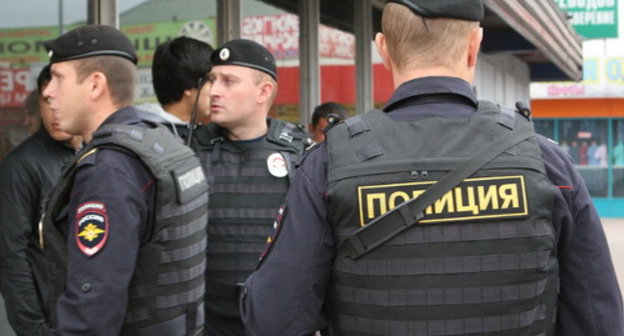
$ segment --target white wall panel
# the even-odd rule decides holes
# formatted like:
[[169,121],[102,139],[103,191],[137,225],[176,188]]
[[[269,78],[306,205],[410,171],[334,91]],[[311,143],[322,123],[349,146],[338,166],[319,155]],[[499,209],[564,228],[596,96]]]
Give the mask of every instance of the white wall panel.
[[530,102],[529,95],[530,74],[528,65],[511,55],[502,54],[498,55],[489,55],[481,54],[479,60],[475,82],[478,99],[492,100],[505,106],[513,107],[516,101],[520,101]]

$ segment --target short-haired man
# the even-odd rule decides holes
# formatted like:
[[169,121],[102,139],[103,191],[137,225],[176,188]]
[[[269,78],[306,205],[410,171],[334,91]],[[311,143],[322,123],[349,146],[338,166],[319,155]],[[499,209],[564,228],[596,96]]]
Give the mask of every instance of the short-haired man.
[[38,87],[32,94],[32,104],[37,106],[30,106],[37,121],[42,121],[38,130],[9,154],[0,165],[0,240],[0,289],[4,299],[9,322],[17,335],[47,335],[48,326],[40,298],[40,294],[35,283],[36,273],[42,271],[33,267],[32,251],[37,248],[37,225],[43,214],[49,193],[59,177],[63,166],[71,160],[82,144],[81,137],[66,133],[58,129],[58,125],[53,118],[51,110],[46,101],[40,95],[50,81],[50,69],[47,65],[38,76]]
[[320,143],[325,140],[325,131],[328,125],[347,119],[347,112],[343,105],[333,102],[326,102],[316,107],[313,113],[311,122],[308,126],[308,129],[312,136],[315,142]]
[[271,247],[245,285],[242,313],[250,335],[308,335],[328,324],[332,335],[500,335],[616,336],[624,334],[622,301],[603,229],[582,178],[568,158],[555,144],[535,134],[526,109],[519,105],[519,112],[487,102],[478,102],[469,83],[473,82],[482,33],[479,22],[484,16],[482,0],[391,0],[386,2],[382,16],[382,32],[374,39],[384,64],[393,74],[395,93],[383,110],[361,114],[329,129],[326,142],[305,156],[290,189]]
[[195,109],[198,117],[207,117],[210,112],[210,102],[207,83],[207,76],[211,68],[210,57],[213,49],[209,44],[190,37],[182,36],[160,44],[155,51],[152,66],[152,80],[155,93],[160,104],[168,115],[160,115],[166,118],[164,124],[170,128],[176,135],[186,141],[189,131],[190,124]]
[[37,284],[47,289],[42,298],[50,313],[54,335],[196,335],[202,333],[207,204],[207,186],[199,163],[192,151],[180,143],[165,127],[141,121],[136,109],[132,107],[137,57],[129,39],[119,31],[109,26],[90,25],[77,28],[45,43],[50,55],[52,79],[43,93],[61,130],[84,137],[85,145],[74,161],[63,171],[61,179],[54,189],[42,226],[39,242],[46,277]]
[[[24,125],[27,127],[29,134],[33,134],[39,130],[41,126],[41,96],[39,90],[34,90],[29,93],[24,101],[24,103],[26,110],[26,115],[24,119]],[[48,71],[49,74],[49,68]]]
[[212,57],[213,67],[209,75],[211,107],[211,123],[198,129],[193,147],[199,158],[210,181],[211,198],[209,214],[208,236],[209,244],[207,255],[206,280],[206,335],[245,335],[238,308],[239,286],[253,270],[267,238],[271,234],[275,217],[289,187],[289,178],[294,171],[294,163],[303,151],[305,134],[296,126],[268,117],[268,113],[277,93],[277,68],[273,57],[267,49],[252,40],[238,39],[226,43],[214,51]]

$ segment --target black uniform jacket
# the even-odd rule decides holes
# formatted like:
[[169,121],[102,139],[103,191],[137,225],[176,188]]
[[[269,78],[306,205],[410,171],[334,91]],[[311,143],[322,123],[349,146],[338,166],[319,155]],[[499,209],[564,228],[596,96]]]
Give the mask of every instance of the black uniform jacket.
[[[336,243],[331,224],[327,220],[327,205],[324,198],[327,188],[327,150],[323,144],[307,155],[297,172],[286,199],[287,208],[272,247],[256,271],[246,282],[246,292],[241,310],[248,332],[252,335],[310,335],[327,325],[322,309],[336,251]],[[558,232],[558,248],[560,268],[560,292],[558,305],[557,336],[624,336],[624,316],[621,296],[602,225],[583,180],[568,156],[554,143],[540,136],[539,142],[549,181],[560,190],[554,205],[554,224]],[[428,77],[405,82],[398,88],[384,110],[393,120],[411,120],[424,117],[465,117],[475,112],[477,104],[475,96],[468,83],[457,78],[441,77]],[[441,102],[416,105],[405,104],[411,97],[429,94],[446,96],[450,102]]]
[[[58,322],[52,334],[60,336],[79,335],[117,335],[125,319],[128,300],[128,291],[135,268],[138,252],[141,244],[148,241],[154,219],[155,189],[155,179],[144,164],[135,156],[118,150],[103,148],[91,155],[85,156],[79,163],[66,209],[64,222],[68,224],[67,254],[67,276],[65,289],[56,304]],[[93,231],[93,236],[107,235],[106,240],[95,254],[86,253],[78,238],[86,232],[76,232],[76,224],[84,210],[93,207],[106,214],[106,232]],[[109,124],[120,124],[146,127],[133,107],[126,107],[112,114],[101,126]]]
[[48,194],[58,178],[63,166],[75,156],[74,149],[51,138],[43,127],[16,148],[0,164],[0,288],[6,304],[9,322],[18,335],[44,335],[46,327],[44,315],[33,276],[37,270],[33,268],[29,251],[37,245],[37,225],[44,210]]

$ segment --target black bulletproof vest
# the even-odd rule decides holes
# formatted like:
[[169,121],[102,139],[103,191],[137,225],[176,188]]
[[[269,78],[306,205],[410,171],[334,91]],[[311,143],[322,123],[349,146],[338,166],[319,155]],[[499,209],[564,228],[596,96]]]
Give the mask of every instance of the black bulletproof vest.
[[140,247],[135,271],[129,289],[128,312],[120,335],[198,335],[203,331],[204,315],[203,301],[205,289],[204,283],[208,194],[206,180],[198,160],[190,149],[181,144],[164,126],[149,128],[115,124],[105,126],[93,134],[93,141],[82,150],[75,162],[63,171],[61,179],[54,190],[48,211],[41,225],[42,263],[48,267],[48,279],[42,279],[42,285],[48,288],[43,301],[48,308],[52,324],[56,320],[54,306],[64,287],[66,270],[66,245],[67,223],[57,220],[60,211],[67,203],[78,161],[102,148],[119,150],[138,157],[149,170],[156,180],[156,203],[154,208],[155,216],[150,240]]
[[[272,231],[279,206],[283,203],[296,162],[304,150],[305,135],[293,125],[276,119],[269,119],[269,129],[265,138],[250,142],[234,142],[227,140],[223,130],[214,124],[207,125],[197,130],[193,147],[201,162],[208,180],[211,199],[209,206],[210,223],[208,227],[208,238],[210,242],[207,253],[206,292],[207,297],[206,302],[207,308],[214,313],[226,317],[238,317],[238,284],[242,283],[255,268],[259,257]],[[268,167],[269,157],[281,156],[286,170],[280,169],[285,175],[280,177],[272,175]]]
[[[352,259],[340,253],[334,264],[329,296],[332,333],[339,335],[534,335],[550,335],[553,330],[558,287],[558,263],[556,257],[556,233],[551,220],[555,189],[547,179],[538,143],[534,137],[510,148],[447,193],[428,208],[419,222],[360,258]],[[468,118],[453,119],[433,117],[412,121],[394,121],[380,111],[373,111],[351,119],[331,129],[327,137],[329,158],[328,167],[329,217],[339,241],[343,241],[359,228],[405,201],[421,195],[426,189],[482,149],[530,121],[513,111],[504,111],[490,103],[481,102],[478,111]]]

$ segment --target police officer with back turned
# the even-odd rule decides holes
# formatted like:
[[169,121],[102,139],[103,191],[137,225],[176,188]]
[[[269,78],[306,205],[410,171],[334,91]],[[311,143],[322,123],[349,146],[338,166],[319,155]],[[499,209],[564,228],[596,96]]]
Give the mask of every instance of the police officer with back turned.
[[49,102],[61,130],[83,136],[85,145],[74,162],[67,166],[54,190],[39,236],[41,259],[53,262],[38,285],[50,288],[42,299],[48,308],[54,335],[201,335],[203,327],[203,307],[207,209],[207,184],[200,165],[193,152],[178,141],[164,126],[142,121],[132,104],[137,58],[132,43],[120,31],[108,26],[91,25],[80,27],[45,43],[50,55],[52,80],[42,94]]
[[619,336],[624,334],[622,301],[604,232],[581,176],[567,155],[554,144],[534,133],[527,109],[519,105],[519,112],[484,101],[478,102],[471,88],[482,36],[483,1],[479,0],[387,0],[382,17],[382,31],[374,39],[384,64],[392,72],[396,92],[382,111],[373,111],[348,119],[328,130],[326,142],[305,156],[287,196],[271,246],[265,252],[256,271],[247,280],[242,295],[242,318],[250,335],[308,335],[329,325],[331,335],[412,335]]

